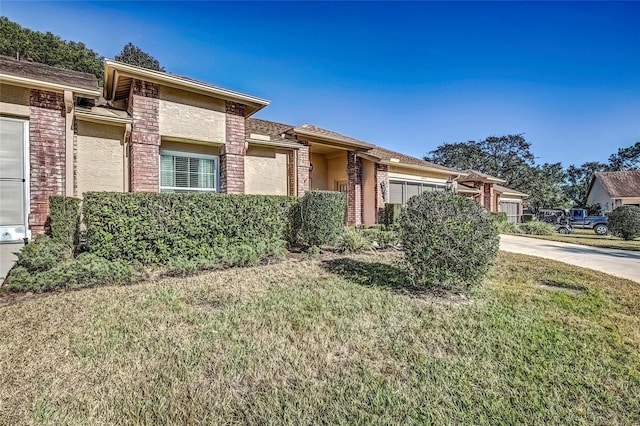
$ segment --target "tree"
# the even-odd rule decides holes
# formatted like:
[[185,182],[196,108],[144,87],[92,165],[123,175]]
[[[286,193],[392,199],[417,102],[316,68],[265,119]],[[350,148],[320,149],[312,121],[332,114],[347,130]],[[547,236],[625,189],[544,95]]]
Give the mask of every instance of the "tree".
[[563,187],[563,191],[574,207],[586,208],[589,185],[595,173],[609,170],[609,165],[595,161],[593,162],[586,162],[580,166],[570,165],[567,169],[565,183]]
[[612,154],[609,158],[609,169],[615,171],[637,170],[640,169],[640,141],[627,148],[620,148],[616,154]]
[[529,171],[528,176],[525,184],[520,189],[529,194],[529,198],[525,199],[525,204],[530,208],[537,212],[540,208],[561,208],[570,207],[570,202],[563,190],[566,173],[561,163],[546,163],[533,167]]
[[160,64],[158,60],[130,42],[124,46],[120,53],[116,55],[114,59],[117,61],[153,70],[165,72],[165,69]]
[[0,54],[20,59],[32,61],[66,69],[94,74],[101,82],[103,75],[103,58],[82,43],[64,40],[50,32],[44,33],[24,28],[5,17],[0,17]]
[[530,149],[531,144],[520,134],[500,136],[491,136],[479,142],[473,141],[453,143],[445,143],[429,153],[425,160],[461,170],[472,169],[505,179],[507,185],[516,189],[523,189],[529,177],[536,159]]

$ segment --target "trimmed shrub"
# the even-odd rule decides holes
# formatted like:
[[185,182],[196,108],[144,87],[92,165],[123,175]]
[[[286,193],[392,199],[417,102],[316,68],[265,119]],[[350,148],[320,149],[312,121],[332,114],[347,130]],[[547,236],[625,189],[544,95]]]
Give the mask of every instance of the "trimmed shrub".
[[73,197],[59,196],[51,196],[49,199],[49,225],[51,238],[55,241],[61,242],[69,246],[73,246],[77,243],[80,220],[80,212],[81,200]]
[[612,211],[609,215],[608,229],[611,234],[625,240],[631,240],[640,237],[640,207],[634,206],[620,206]]
[[511,234],[519,234],[523,232],[520,229],[517,224],[511,222],[505,221],[495,221],[496,228],[499,233],[504,234],[502,233]]
[[508,220],[508,218],[506,212],[492,212],[491,215],[495,221],[499,223],[502,222],[507,222]]
[[289,217],[289,211],[296,201],[294,197],[257,195],[238,195],[195,193],[122,193],[90,192],[85,194],[83,205],[83,214],[87,230],[87,247],[91,253],[112,260],[138,261],[143,264],[166,264],[178,257],[189,259],[224,259],[239,265],[252,264],[264,257],[281,252],[284,246]]
[[58,264],[69,260],[73,258],[73,254],[71,248],[63,242],[57,241],[46,235],[39,235],[17,253],[17,258],[16,266],[25,268],[28,273],[34,273],[46,271],[54,267]]
[[481,281],[498,253],[498,235],[491,216],[473,201],[454,193],[442,192],[426,192],[420,195],[410,198],[400,217],[400,237],[404,247],[404,266],[411,278],[414,285],[428,287],[445,289],[454,288],[466,288]]
[[291,211],[291,224],[289,240],[292,244],[301,243],[310,246],[318,246],[334,243],[343,232],[346,204],[345,196],[342,192],[313,190],[306,192],[295,207]]
[[338,250],[344,253],[356,253],[372,249],[373,247],[371,242],[367,238],[362,230],[351,227],[346,227],[338,240],[337,246]]
[[399,203],[387,203],[385,209],[385,225],[393,227],[397,225],[399,220],[403,205]]
[[518,226],[521,232],[525,234],[532,235],[553,235],[556,231],[554,227],[548,223],[541,221],[535,220],[523,223]]
[[14,267],[7,278],[6,284],[9,289],[15,291],[26,291],[41,292],[64,288],[68,289],[110,284],[125,284],[134,281],[134,268],[122,261],[112,261],[87,253],[82,253],[74,260],[58,263],[48,270],[32,273],[22,265]]

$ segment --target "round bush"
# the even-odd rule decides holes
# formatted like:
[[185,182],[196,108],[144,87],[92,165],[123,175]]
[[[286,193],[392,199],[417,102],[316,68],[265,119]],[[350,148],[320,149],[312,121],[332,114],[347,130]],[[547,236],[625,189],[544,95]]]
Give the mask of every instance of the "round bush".
[[614,210],[609,215],[608,229],[611,234],[617,237],[623,238],[625,240],[631,240],[640,237],[640,207],[634,206],[620,206]]
[[404,246],[404,262],[414,284],[418,286],[448,289],[453,288],[467,288],[480,282],[487,272],[497,254],[499,237],[491,216],[472,200],[453,193],[439,192],[426,192],[420,195],[410,198],[400,217],[400,238]]

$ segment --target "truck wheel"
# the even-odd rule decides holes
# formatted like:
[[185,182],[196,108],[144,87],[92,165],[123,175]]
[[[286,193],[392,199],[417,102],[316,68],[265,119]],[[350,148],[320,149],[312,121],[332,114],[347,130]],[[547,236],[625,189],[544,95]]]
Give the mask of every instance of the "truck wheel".
[[607,225],[601,224],[597,225],[593,228],[595,234],[600,235],[606,235],[608,231],[608,229]]
[[558,233],[563,234],[570,234],[570,230],[568,228],[564,227],[560,227],[558,230]]

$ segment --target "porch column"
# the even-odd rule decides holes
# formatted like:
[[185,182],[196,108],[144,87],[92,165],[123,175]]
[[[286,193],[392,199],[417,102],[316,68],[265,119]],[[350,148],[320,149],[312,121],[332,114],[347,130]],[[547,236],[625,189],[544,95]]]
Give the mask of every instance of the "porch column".
[[159,121],[159,85],[139,80],[134,80],[131,85],[130,98],[130,111],[132,118],[131,142],[129,146],[130,176],[130,192],[159,192],[159,152],[160,144]]
[[309,146],[307,142],[298,141],[302,144],[298,150],[297,149],[296,160],[297,191],[297,196],[302,197],[310,188],[310,161]]
[[358,226],[362,224],[362,160],[357,156],[357,152],[353,151],[347,152],[347,167],[348,183],[347,206],[347,224]]
[[243,194],[245,190],[245,176],[244,163],[246,150],[245,143],[245,106],[234,102],[226,101],[225,127],[226,135],[225,145],[220,148],[220,191],[223,193]]
[[375,163],[375,195],[376,217],[377,223],[384,223],[385,219],[385,214],[386,204],[388,200],[389,189],[388,172],[388,166],[383,164]]

